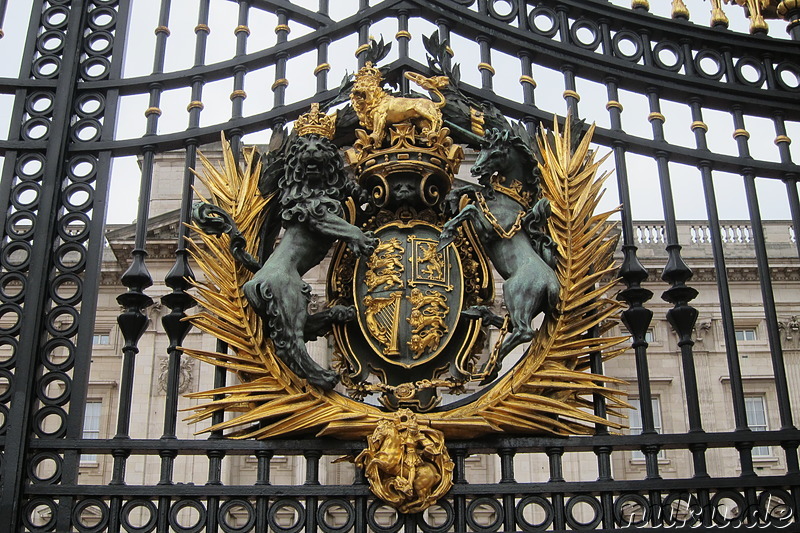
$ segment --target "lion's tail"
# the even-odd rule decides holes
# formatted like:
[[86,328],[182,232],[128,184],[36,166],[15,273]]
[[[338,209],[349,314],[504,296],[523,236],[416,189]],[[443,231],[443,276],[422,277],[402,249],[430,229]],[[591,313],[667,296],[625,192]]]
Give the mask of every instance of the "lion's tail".
[[441,108],[445,106],[446,101],[443,95],[439,90],[449,84],[449,78],[446,76],[437,76],[429,78],[417,73],[411,72],[405,72],[405,77],[414,82],[422,88],[429,91],[439,99],[435,103],[437,107]]

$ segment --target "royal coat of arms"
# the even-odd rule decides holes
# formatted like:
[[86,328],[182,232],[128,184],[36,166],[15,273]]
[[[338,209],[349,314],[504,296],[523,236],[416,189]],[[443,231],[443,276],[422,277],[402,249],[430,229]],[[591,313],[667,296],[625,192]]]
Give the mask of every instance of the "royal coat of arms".
[[[593,127],[584,130],[569,120],[533,137],[528,130],[469,100],[458,91],[457,70],[442,65],[446,47],[435,35],[426,39],[432,76],[405,71],[404,76],[430,94],[394,95],[384,88],[383,73],[376,65],[388,48],[373,41],[368,62],[341,91],[347,104],[336,114],[325,114],[318,103],[296,121],[292,132],[276,131],[266,154],[246,149],[241,167],[223,138],[225,160],[219,169],[205,160],[201,177],[212,196],[195,205],[195,228],[200,240],[191,249],[209,281],[196,287],[205,310],[189,320],[229,344],[227,353],[186,350],[188,355],[235,372],[239,383],[191,396],[210,400],[197,407],[196,421],[220,411],[239,413],[209,428],[236,438],[262,438],[309,433],[367,440],[367,449],[352,460],[364,469],[374,493],[404,513],[424,510],[450,489],[452,466],[444,440],[498,432],[574,434],[591,433],[596,423],[618,428],[616,423],[590,413],[591,395],[600,394],[608,399],[609,414],[626,405],[611,378],[590,373],[590,353],[607,359],[619,353],[620,338],[598,336],[602,325],[615,317],[620,305],[606,297],[614,247],[607,213],[595,214],[602,183],[590,144]],[[326,307],[310,313],[311,288],[302,276],[329,256]],[[335,346],[330,369],[310,358],[304,343],[328,334]],[[473,184],[453,186],[465,145],[478,149]],[[503,278],[504,314],[494,300],[494,277]],[[443,398],[472,391],[472,401],[443,406]]]

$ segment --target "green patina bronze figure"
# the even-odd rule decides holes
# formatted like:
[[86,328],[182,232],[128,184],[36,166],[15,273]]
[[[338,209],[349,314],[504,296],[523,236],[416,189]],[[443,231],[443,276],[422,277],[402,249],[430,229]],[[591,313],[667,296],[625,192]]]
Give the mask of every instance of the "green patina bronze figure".
[[[498,327],[505,327],[510,331],[499,347],[496,362],[483,382],[488,383],[496,378],[502,359],[516,347],[531,340],[535,334],[531,324],[536,315],[553,310],[558,300],[560,285],[555,272],[555,245],[550,237],[543,231],[550,209],[549,201],[541,196],[538,165],[530,146],[530,138],[522,127],[517,127],[512,131],[491,128],[485,132],[481,150],[470,172],[478,178],[480,187],[466,186],[451,191],[445,202],[451,212],[457,212],[443,227],[439,248],[444,247],[455,239],[458,226],[467,220],[471,223],[495,269],[505,280],[503,292],[508,314],[507,324],[483,305],[464,310],[464,315],[479,318]],[[458,211],[464,196],[473,200]]]
[[[377,239],[343,219],[343,204],[353,187],[344,170],[342,155],[330,139],[335,128],[334,117],[326,117],[315,104],[310,112],[297,120],[293,134],[285,138],[278,137],[278,145],[267,156],[267,164],[259,184],[260,193],[265,196],[277,195],[277,204],[265,222],[261,241],[263,267],[251,257],[248,268],[254,272],[252,279],[244,284],[243,291],[250,304],[263,321],[265,332],[271,339],[276,353],[295,374],[326,390],[333,389],[339,378],[336,372],[320,367],[308,354],[304,343],[328,332],[332,323],[339,323],[355,319],[354,307],[338,305],[311,315],[307,310],[311,297],[311,288],[301,277],[322,261],[335,241],[342,240],[358,257],[373,254]],[[210,224],[226,217],[217,208],[211,221],[202,215],[210,212],[208,203],[195,206],[195,222],[209,233],[213,232]],[[270,250],[281,227],[284,231],[278,243]],[[232,252],[239,239],[231,238]],[[236,230],[231,221],[227,229]]]

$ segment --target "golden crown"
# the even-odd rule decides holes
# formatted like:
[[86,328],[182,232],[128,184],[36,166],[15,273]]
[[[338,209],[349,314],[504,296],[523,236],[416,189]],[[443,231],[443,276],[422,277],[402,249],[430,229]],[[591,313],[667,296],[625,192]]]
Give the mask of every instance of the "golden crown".
[[316,134],[330,139],[334,138],[336,126],[336,112],[329,116],[321,112],[318,103],[312,103],[310,111],[302,115],[295,121],[294,127],[300,136],[311,134]]
[[382,82],[382,75],[379,69],[373,66],[373,62],[367,61],[364,67],[359,70],[355,77],[355,86],[358,87],[364,85],[371,87],[376,86],[381,88]]

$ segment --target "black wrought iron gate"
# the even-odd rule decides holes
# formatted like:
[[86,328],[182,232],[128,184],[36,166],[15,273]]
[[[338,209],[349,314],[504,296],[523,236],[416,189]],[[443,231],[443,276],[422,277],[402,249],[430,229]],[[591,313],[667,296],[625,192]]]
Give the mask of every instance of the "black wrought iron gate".
[[[785,322],[786,297],[776,304],[775,283],[800,303],[797,227],[800,223],[796,137],[800,135],[800,7],[796,0],[770,1],[765,9],[789,35],[771,37],[756,23],[752,35],[728,30],[724,14],[715,9],[711,26],[692,22],[682,1],[649,9],[647,0],[634,0],[631,6],[595,0],[385,0],[291,2],[284,0],[150,0],[32,0],[29,10],[0,0],[5,35],[17,35],[22,48],[19,75],[0,78],[0,116],[8,114],[8,133],[0,142],[2,156],[0,285],[0,522],[14,531],[346,531],[518,531],[643,528],[678,529],[699,526],[732,530],[748,525],[796,528],[800,503],[799,433],[794,422],[799,351],[785,342],[798,323]],[[239,147],[243,136],[282,126],[316,102],[334,96],[338,82],[328,75],[362,66],[369,36],[380,33],[396,42],[389,69],[427,71],[419,39],[435,30],[450,42],[470,96],[495,104],[506,116],[529,123],[548,123],[568,110],[600,124],[595,142],[613,153],[621,215],[624,321],[632,333],[637,397],[642,408],[640,435],[610,435],[601,427],[593,437],[497,438],[448,444],[456,462],[455,486],[446,500],[424,514],[386,518],[360,477],[352,484],[320,484],[320,462],[362,449],[363,444],[320,439],[263,442],[176,438],[181,351],[188,323],[179,321],[193,304],[186,278],[193,275],[179,225],[172,269],[166,277],[163,325],[169,340],[162,438],[130,438],[139,339],[147,327],[151,280],[147,260],[150,199],[158,155],[170,150],[184,150],[186,168],[195,167],[197,147],[218,140],[221,130]],[[114,435],[87,439],[84,418],[93,349],[102,341],[94,327],[113,159],[138,155],[142,174],[117,179],[140,181],[139,202],[119,305],[122,342]],[[662,428],[649,375],[653,291],[662,291],[666,315],[675,332],[685,396],[681,405],[668,406],[688,422],[681,428]],[[724,409],[701,404],[693,344],[708,329],[698,328],[692,272],[685,263],[715,272],[710,290],[726,363]],[[718,208],[725,207],[727,182],[743,188],[747,236],[759,280],[750,289],[760,320],[744,330],[735,318],[728,268],[739,259],[730,257]],[[758,378],[769,382],[776,422],[756,429],[749,413],[747,377],[740,368],[741,346],[758,333],[771,362]],[[790,214],[788,255],[780,259],[785,277],[773,279],[761,210],[771,208],[761,188],[766,182],[786,185],[777,202]],[[643,185],[664,217],[653,236],[663,283],[643,268],[636,251],[650,235],[633,221]],[[127,75],[125,63],[141,57],[136,48],[152,41],[131,15],[145,3],[156,21],[149,74]],[[270,484],[273,456],[301,456],[304,462],[304,484]],[[108,481],[93,485],[81,481],[81,454],[94,454],[113,466]],[[251,457],[256,470],[252,483],[223,483],[224,462],[232,457]],[[188,456],[204,457],[206,475],[187,484],[175,482],[175,460]],[[499,461],[499,477],[468,484],[471,455]],[[563,464],[582,452],[592,454],[596,479],[565,477]],[[226,89],[226,117],[204,120],[210,104],[203,88],[219,81]],[[703,226],[686,233],[678,219],[691,194],[705,209]],[[161,466],[158,482],[132,482],[128,467],[153,458]],[[692,461],[688,476],[661,475],[666,449]],[[211,32],[228,30],[230,57],[208,62]],[[147,119],[138,134],[120,117],[125,102],[134,102]],[[768,445],[783,470],[764,475],[752,457]],[[540,478],[521,481],[514,468],[545,456]],[[728,452],[736,466],[730,471],[708,470],[707,455]],[[185,170],[179,222],[189,221],[192,174]],[[681,244],[706,242],[707,257],[683,262]],[[615,471],[611,463],[622,454],[643,466],[636,476]],[[708,422],[731,409],[730,430],[708,430]],[[190,36],[171,36],[171,26],[190,18],[194,29]],[[163,107],[162,97],[171,92],[185,98],[179,111]],[[233,10],[235,27],[216,28],[215,15]],[[685,122],[681,135],[664,128],[674,115]],[[164,68],[171,54],[187,58],[179,69]],[[267,83],[247,83],[255,71],[272,77]],[[750,155],[766,139],[774,153]],[[686,173],[697,187],[695,194],[683,185]],[[719,135],[735,140],[724,150]],[[604,413],[603,399],[598,397],[593,408]]]

